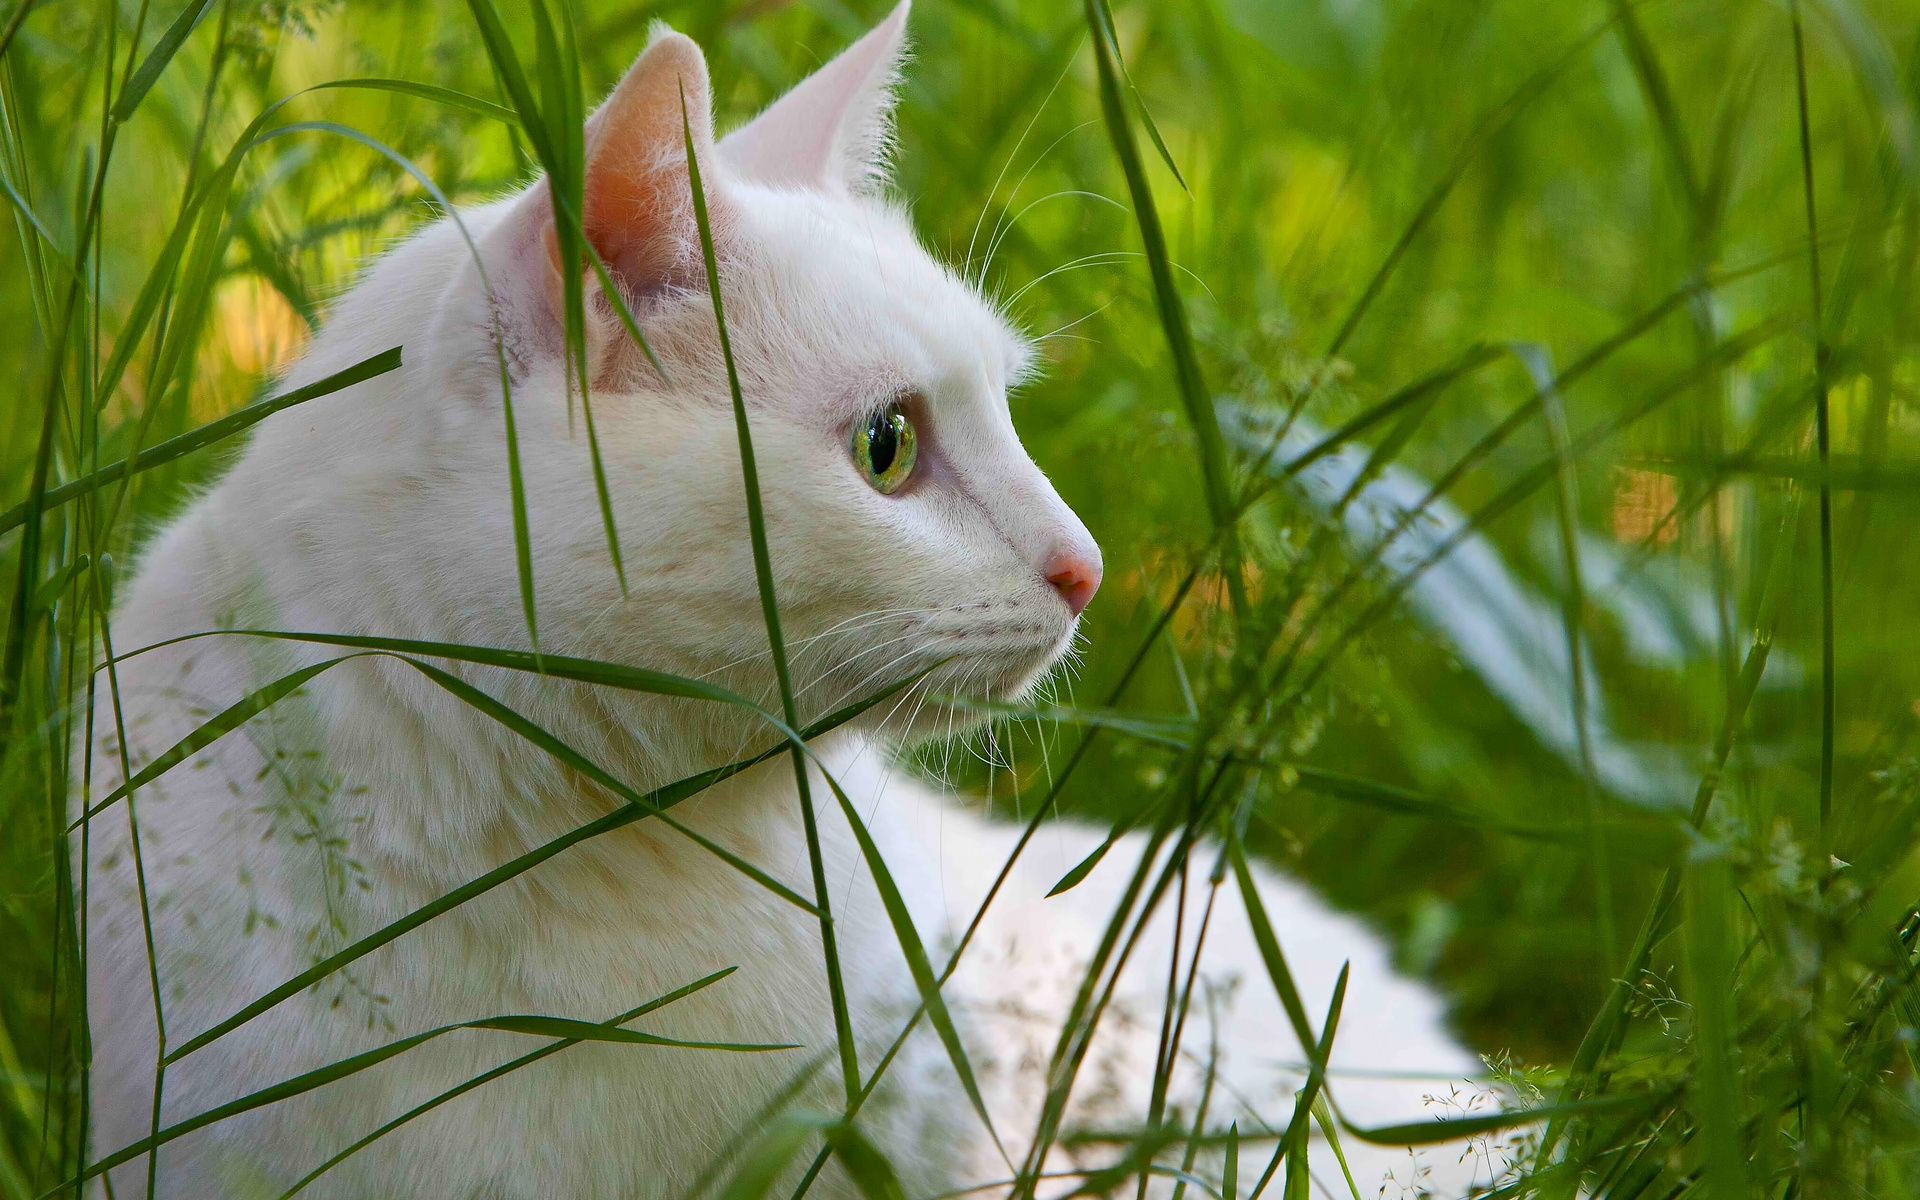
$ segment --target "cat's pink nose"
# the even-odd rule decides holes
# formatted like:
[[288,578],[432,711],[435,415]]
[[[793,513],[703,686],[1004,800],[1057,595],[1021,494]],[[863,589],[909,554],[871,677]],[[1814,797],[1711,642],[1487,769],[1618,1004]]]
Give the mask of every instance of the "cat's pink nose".
[[1074,616],[1081,614],[1098,589],[1103,574],[1099,560],[1074,553],[1061,552],[1053,555],[1048,561],[1046,579],[1063,598]]

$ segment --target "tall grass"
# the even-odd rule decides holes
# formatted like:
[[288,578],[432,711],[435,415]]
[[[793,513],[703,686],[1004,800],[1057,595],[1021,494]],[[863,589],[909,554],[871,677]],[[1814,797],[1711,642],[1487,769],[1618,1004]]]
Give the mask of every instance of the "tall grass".
[[[1041,334],[1050,374],[1013,398],[1029,446],[1106,547],[1109,570],[1073,698],[1019,712],[927,764],[993,796],[1030,839],[1060,812],[1144,832],[1153,854],[1077,865],[1056,891],[1101,870],[1128,879],[1055,1040],[1044,1111],[1003,1191],[1032,1196],[1050,1145],[1090,1136],[1065,1120],[1078,1071],[1140,931],[1198,877],[1242,891],[1266,970],[1310,1059],[1289,1112],[1178,1111],[1168,1097],[1198,970],[1172,971],[1152,1101],[1084,1188],[1136,1190],[1151,1171],[1238,1197],[1339,1179],[1308,1131],[1403,1144],[1470,1132],[1501,1139],[1501,1195],[1912,1195],[1920,1191],[1920,694],[1909,538],[1920,474],[1912,300],[1920,242],[1920,8],[1893,3],[1666,0],[1521,3],[923,0],[902,119],[901,186],[926,237]],[[110,603],[124,563],[256,421],[398,364],[390,352],[319,385],[276,397],[272,381],[367,255],[424,219],[545,170],[555,179],[563,243],[580,244],[581,117],[663,16],[707,46],[722,120],[747,114],[880,14],[864,6],[415,0],[376,8],[275,0],[17,0],[0,19],[0,177],[16,235],[1,251],[0,319],[15,385],[0,407],[0,552],[8,602],[0,681],[0,1196],[46,1195],[127,1148],[91,1145],[76,843],[97,816],[136,810],[140,788],[342,660],[391,656],[623,798],[623,806],[339,951],[194,1039],[160,1043],[163,1069],[377,947],[601,832],[669,812],[748,761],[642,793],[438,664],[461,660],[754,709],[807,790],[804,743],[894,692],[807,721],[787,684],[744,403],[734,396],[768,636],[783,687],[766,700],[630,667],[485,647],[330,637],[341,655],[261,687],[114,790],[70,777],[89,714],[118,712]],[[1403,967],[1448,991],[1462,1032],[1512,1086],[1513,1112],[1377,1131],[1343,1126],[1325,1060],[1353,995],[1301,996],[1251,883],[1250,855],[1284,862],[1387,933]],[[856,1117],[898,1051],[861,1063],[844,1003],[836,1003],[842,1112],[768,1113],[762,1134],[688,1170],[738,1196],[763,1194],[788,1163],[837,1157],[871,1196],[899,1189]],[[523,1016],[490,1023],[540,1040],[528,1053],[384,1126],[345,1153],[499,1075],[585,1040],[639,1040],[631,1011],[602,1025]],[[931,959],[895,898],[888,903],[930,1019],[964,1081],[972,1069],[940,994],[979,920],[943,965]],[[708,842],[717,859],[822,920],[829,990],[841,994],[817,852],[811,897]],[[405,1052],[407,1039],[240,1102],[265,1104]],[[588,393],[575,363],[613,568],[621,562]],[[523,516],[515,524],[531,645],[539,604]],[[1240,1140],[1274,1143],[1263,1172],[1240,1172]],[[708,248],[719,332],[729,280]]]

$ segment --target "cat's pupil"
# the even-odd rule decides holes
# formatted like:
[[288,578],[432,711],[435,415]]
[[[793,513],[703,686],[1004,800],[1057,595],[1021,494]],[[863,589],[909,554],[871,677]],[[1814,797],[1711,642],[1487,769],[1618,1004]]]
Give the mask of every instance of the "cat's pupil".
[[872,472],[876,475],[882,475],[891,467],[897,455],[899,444],[898,434],[895,423],[895,412],[890,408],[877,414],[872,418],[868,430],[868,449]]

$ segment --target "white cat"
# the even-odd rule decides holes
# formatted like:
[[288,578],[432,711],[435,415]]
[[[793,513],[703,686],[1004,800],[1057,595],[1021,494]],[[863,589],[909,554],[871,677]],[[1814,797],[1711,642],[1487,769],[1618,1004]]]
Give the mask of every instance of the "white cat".
[[[113,629],[119,652],[220,627],[361,633],[507,647],[528,645],[516,571],[496,328],[512,384],[544,650],[707,678],[763,700],[775,695],[749,543],[735,422],[699,251],[682,144],[682,96],[712,211],[729,327],[750,414],[777,588],[807,718],[944,660],[925,685],[817,745],[873,829],[938,965],[1016,836],[894,772],[877,737],[924,738],[954,725],[927,690],[1017,699],[1064,653],[1101,573],[1098,547],[1021,448],[1004,397],[1031,367],[1029,346],[988,301],[921,250],[904,214],[879,198],[906,4],[746,127],[715,143],[704,59],[689,39],[662,30],[588,125],[587,233],[619,280],[666,372],[647,364],[588,275],[591,399],[631,591],[621,595],[604,538],[578,398],[568,396],[551,205],[545,182],[458,219],[440,220],[389,253],[343,298],[286,385],[298,386],[400,344],[405,367],[266,422],[235,466],[150,544]],[[453,1100],[323,1174],[307,1195],[473,1198],[677,1196],[816,1055],[827,1061],[796,1106],[831,1113],[843,1103],[818,920],[655,820],[585,842],[367,956],[166,1069],[162,1126],[409,1033],[506,1013],[602,1020],[726,967],[738,972],[634,1026],[675,1039],[801,1043],[805,1049],[760,1053],[584,1043]],[[340,947],[615,807],[614,798],[401,662],[366,656],[339,666],[135,795],[168,1043],[173,1049]],[[1062,822],[1041,830],[947,991],[1015,1159],[1037,1111],[1046,1055],[1085,958],[1144,842],[1128,838],[1078,890],[1042,901],[1047,886],[1098,842],[1099,831]],[[463,1029],[339,1082],[168,1141],[158,1155],[161,1196],[273,1195],[380,1123],[546,1040],[514,1033]],[[1460,1077],[1477,1066],[1447,1035],[1436,997],[1394,975],[1375,937],[1264,870],[1260,882],[1316,1022],[1343,959],[1352,965],[1334,1094],[1358,1121],[1419,1119],[1431,1082],[1369,1079],[1366,1069]],[[156,1031],[126,804],[92,823],[88,917],[97,1157],[145,1137],[155,1092]],[[657,786],[772,743],[766,723],[734,706],[621,692],[442,662],[637,787]],[[1209,1124],[1284,1122],[1303,1055],[1284,1021],[1230,883],[1211,926],[1206,976],[1236,993],[1196,999],[1174,1095],[1190,1114],[1210,1038],[1222,1048]],[[126,739],[137,767],[248,691],[339,648],[216,635],[141,654],[118,667]],[[1007,1175],[925,1023],[860,1119],[918,1193]],[[841,964],[865,1072],[913,1009],[917,993],[848,826],[817,777],[813,793]],[[1140,943],[1086,1068],[1075,1119],[1135,1125],[1145,1116],[1174,905]],[[791,764],[781,757],[679,805],[677,818],[810,898],[815,890]],[[95,711],[94,796],[121,781],[105,676]],[[1407,1157],[1347,1142],[1362,1189]],[[112,1172],[118,1197],[145,1194],[144,1156]],[[812,1194],[848,1195],[851,1182],[832,1164]],[[1184,944],[1191,947],[1205,885],[1196,875]],[[1459,1184],[1471,1170],[1440,1154],[1436,1178]],[[1345,1190],[1319,1141],[1314,1173]],[[1246,1184],[1273,1143],[1250,1140]]]

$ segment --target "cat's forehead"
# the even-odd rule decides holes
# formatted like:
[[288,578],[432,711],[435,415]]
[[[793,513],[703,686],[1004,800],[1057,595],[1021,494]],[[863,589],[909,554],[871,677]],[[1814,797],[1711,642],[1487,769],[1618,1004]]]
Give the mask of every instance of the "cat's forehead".
[[872,200],[789,193],[766,193],[754,207],[755,259],[762,269],[756,285],[795,347],[848,368],[846,403],[869,403],[868,393],[889,386],[1001,396],[1025,377],[1033,359],[1031,343],[974,287],[929,255],[917,240],[908,217],[898,209]]

